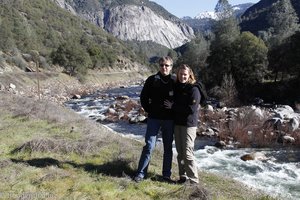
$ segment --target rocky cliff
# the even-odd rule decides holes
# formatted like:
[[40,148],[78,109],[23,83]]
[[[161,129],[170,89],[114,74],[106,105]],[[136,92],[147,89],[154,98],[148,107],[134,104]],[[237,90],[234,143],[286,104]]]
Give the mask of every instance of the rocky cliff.
[[152,41],[170,48],[175,48],[180,46],[189,41],[195,36],[192,28],[182,22],[174,16],[169,18],[162,15],[150,6],[152,4],[148,1],[139,1],[114,4],[108,1],[105,1],[106,4],[97,2],[92,0],[88,0],[86,3],[78,0],[53,0],[58,5],[74,14],[79,16],[102,28],[112,34],[116,37],[122,40],[147,41]]

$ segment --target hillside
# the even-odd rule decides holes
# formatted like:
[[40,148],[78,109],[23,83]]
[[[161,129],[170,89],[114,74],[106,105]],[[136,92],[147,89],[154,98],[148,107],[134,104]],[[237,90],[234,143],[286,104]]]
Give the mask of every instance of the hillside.
[[[137,65],[141,66],[145,65],[145,60],[141,52],[137,53],[127,45],[100,28],[72,14],[65,10],[60,8],[53,2],[49,0],[34,0],[24,1],[15,0],[11,1],[1,1],[0,12],[1,23],[0,24],[0,50],[16,57],[12,60],[19,68],[24,69],[26,68],[16,54],[27,54],[27,58],[33,60],[34,54],[38,56],[36,59],[42,68],[51,68],[55,63],[65,68],[63,69],[70,74],[82,76],[86,73],[88,69],[96,69],[106,71],[110,71],[112,68],[116,70],[131,69],[135,68]],[[1,61],[6,58],[0,58]]]
[[[271,8],[273,3],[277,2],[277,0],[261,0],[248,9],[242,16],[242,21],[240,24],[242,32],[243,31],[249,31],[257,35],[259,31],[266,30],[270,27],[269,26],[267,19],[268,14]],[[291,0],[291,3],[298,16],[298,19],[300,16],[300,2],[297,0]]]

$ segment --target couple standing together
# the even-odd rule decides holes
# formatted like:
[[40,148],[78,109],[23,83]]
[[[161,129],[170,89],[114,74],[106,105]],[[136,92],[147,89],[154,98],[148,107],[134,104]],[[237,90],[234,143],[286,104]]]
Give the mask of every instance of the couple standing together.
[[173,134],[175,138],[175,144],[178,155],[177,158],[180,178],[176,183],[185,183],[196,184],[199,182],[197,169],[194,156],[194,143],[196,136],[197,123],[198,121],[199,105],[201,96],[198,88],[193,86],[195,82],[195,77],[191,68],[185,64],[180,65],[177,71],[175,78],[170,74],[172,70],[173,60],[167,56],[159,59],[159,72],[149,77],[146,81],[140,95],[141,105],[148,114],[147,127],[145,137],[145,145],[143,148],[139,162],[136,176],[133,178],[137,182],[142,181],[147,175],[148,168],[152,152],[154,149],[159,131],[161,130],[164,150],[163,157],[163,166],[162,170],[163,180],[167,182],[172,182],[171,177],[172,158],[173,154],[172,150]]

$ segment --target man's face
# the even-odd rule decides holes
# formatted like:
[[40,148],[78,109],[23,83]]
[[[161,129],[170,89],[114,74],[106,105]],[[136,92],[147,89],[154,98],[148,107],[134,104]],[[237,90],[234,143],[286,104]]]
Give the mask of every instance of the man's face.
[[162,75],[165,76],[169,75],[172,69],[172,66],[170,61],[165,61],[161,62],[159,67],[161,68],[159,70]]

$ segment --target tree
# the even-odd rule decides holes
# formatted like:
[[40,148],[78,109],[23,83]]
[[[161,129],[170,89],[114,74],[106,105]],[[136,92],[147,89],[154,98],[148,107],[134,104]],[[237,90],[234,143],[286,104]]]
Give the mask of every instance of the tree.
[[213,25],[212,30],[214,35],[214,39],[211,44],[211,50],[210,55],[207,60],[209,65],[208,69],[208,76],[210,79],[206,81],[211,85],[220,84],[223,77],[226,73],[230,74],[231,69],[232,65],[230,58],[232,53],[231,48],[232,43],[237,39],[240,33],[240,28],[238,24],[237,20],[233,14],[231,6],[227,0],[219,0],[216,6],[215,11],[217,13],[218,19]]
[[91,60],[89,56],[85,50],[77,43],[76,43],[66,42],[68,43],[61,44],[56,51],[52,52],[51,56],[54,64],[58,64],[64,67],[67,73],[72,76],[79,75],[84,75],[87,71],[88,66],[91,64]]
[[299,81],[300,79],[300,37],[300,32],[296,32],[290,39],[289,42],[285,45],[286,47],[282,59],[286,61],[285,64],[286,67],[285,68],[291,76],[297,78]]
[[91,58],[92,64],[93,64],[93,68],[100,68],[101,64],[101,58],[103,53],[102,52],[101,48],[99,48],[99,46],[92,44],[88,47],[88,52]]
[[290,1],[291,0],[280,0],[272,6],[268,19],[270,27],[268,31],[270,36],[267,41],[268,45],[270,49],[269,54],[269,68],[273,71],[274,77],[274,81],[277,82],[279,72],[281,72],[283,80],[283,73],[288,70],[284,67],[286,62],[284,55],[287,47],[284,43],[287,43],[289,38],[299,29],[298,18],[296,13]]
[[10,26],[8,21],[9,20],[5,19],[1,21],[0,26],[0,49],[4,51],[8,51],[15,47],[15,43],[13,39],[13,35],[11,30],[11,26]]
[[232,75],[230,73],[229,75],[225,74],[223,77],[223,78],[220,89],[220,100],[228,106],[236,106],[238,100],[237,99],[238,93],[236,87],[235,81]]
[[270,37],[268,41],[270,47],[271,46],[277,46],[283,43],[285,39],[289,38],[292,35],[298,30],[299,30],[299,26],[298,22],[299,20],[290,0],[279,0],[279,1],[273,4],[271,8],[270,12],[267,18],[268,18],[268,22],[270,27],[269,30],[271,36]]
[[263,79],[267,72],[267,68],[268,62],[267,57],[268,53],[268,49],[265,44],[263,40],[258,38],[250,32],[243,32],[233,44],[232,47],[232,52],[230,58],[232,66],[231,72],[238,86],[238,89],[243,90],[247,90],[248,87],[262,82]]
[[231,6],[228,2],[227,0],[219,0],[215,8],[215,12],[217,16],[217,21],[213,24],[212,29],[215,36],[215,43],[219,44],[228,43],[226,44],[233,42],[240,33],[240,28],[237,20],[233,13],[233,10]]
[[185,44],[184,48],[184,52],[183,52],[181,57],[178,59],[177,64],[179,65],[184,63],[187,64],[192,67],[195,73],[196,74],[197,74],[206,66],[205,62],[207,57],[209,53],[209,44],[202,35],[197,35],[197,37],[189,42]]
[[230,18],[233,14],[233,10],[231,6],[228,1],[229,0],[218,0],[218,1],[215,7],[215,12],[217,16],[218,20],[227,19],[225,18]]

